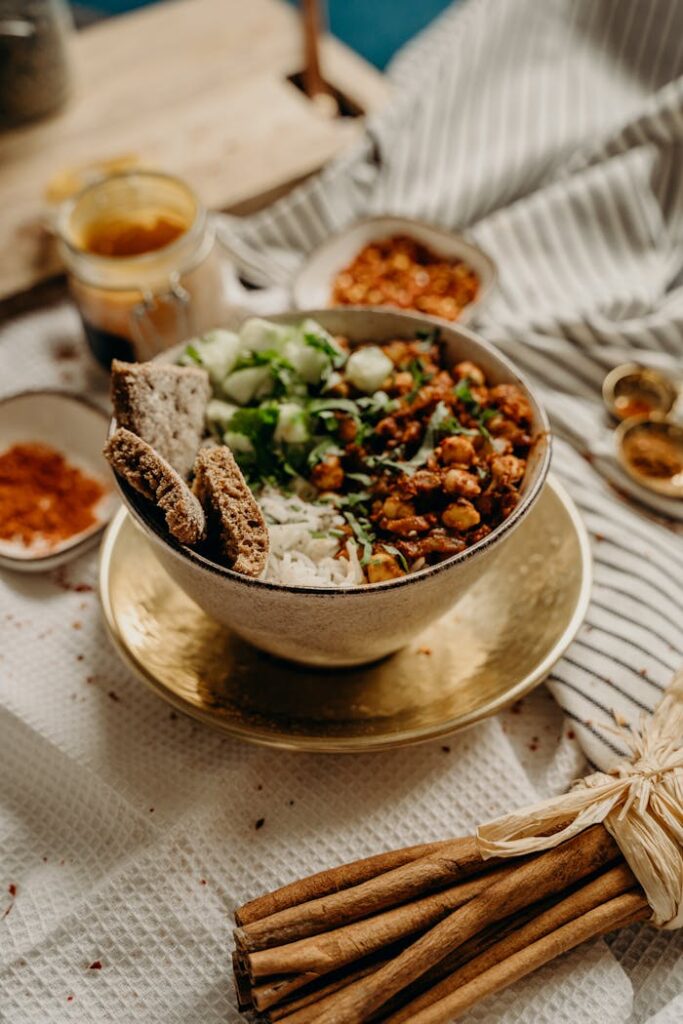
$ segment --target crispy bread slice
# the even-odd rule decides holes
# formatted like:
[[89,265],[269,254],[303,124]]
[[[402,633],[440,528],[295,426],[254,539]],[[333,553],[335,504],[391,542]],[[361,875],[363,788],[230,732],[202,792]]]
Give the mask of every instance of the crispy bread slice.
[[226,445],[212,448],[203,448],[198,453],[194,468],[195,475],[193,487],[207,514],[209,530],[209,539],[218,545],[230,568],[242,574],[254,577],[261,576],[266,566],[269,548],[268,530],[261,510],[253,496],[230,450]]
[[117,424],[142,438],[183,477],[187,478],[192,467],[205,428],[205,411],[211,392],[208,374],[204,369],[156,363],[129,363],[113,360],[111,372],[111,394]]
[[119,428],[112,434],[104,448],[104,454],[116,472],[141,494],[154,502],[164,514],[167,527],[172,535],[182,543],[192,545],[198,543],[206,534],[206,518],[200,503],[185,482],[170,464],[157,453],[150,445],[135,434],[123,428]]

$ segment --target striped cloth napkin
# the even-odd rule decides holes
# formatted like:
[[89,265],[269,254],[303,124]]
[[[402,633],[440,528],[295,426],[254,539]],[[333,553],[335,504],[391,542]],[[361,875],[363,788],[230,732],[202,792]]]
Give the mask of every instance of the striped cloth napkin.
[[253,283],[277,289],[249,302],[285,304],[287,284],[308,253],[332,234],[362,216],[391,213],[416,217],[464,232],[495,257],[500,285],[475,326],[523,367],[541,393],[553,421],[556,437],[554,467],[579,507],[594,542],[595,577],[592,601],[584,628],[548,680],[552,692],[570,719],[591,762],[605,769],[627,750],[621,741],[595,725],[616,711],[630,722],[653,709],[683,657],[683,507],[672,499],[654,499],[627,479],[616,463],[600,394],[603,377],[613,365],[633,359],[683,375],[683,5],[668,0],[562,0],[473,0],[453,7],[396,59],[390,70],[395,95],[389,108],[373,120],[357,149],[275,205],[249,219],[223,218],[219,231]]

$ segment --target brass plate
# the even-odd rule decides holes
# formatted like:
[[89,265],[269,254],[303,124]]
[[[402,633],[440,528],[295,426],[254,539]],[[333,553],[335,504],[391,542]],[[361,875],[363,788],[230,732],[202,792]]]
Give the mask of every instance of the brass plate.
[[103,542],[100,569],[100,594],[108,630],[125,661],[142,680],[176,708],[220,730],[248,741],[294,750],[345,752],[387,749],[449,734],[495,713],[540,683],[573,639],[587,610],[591,583],[591,558],[587,535],[570,497],[551,478],[532,512],[517,529],[493,566],[449,613],[398,654],[372,665],[354,669],[322,670],[291,665],[256,650],[207,617],[162,570],[146,538],[122,509],[112,523]]

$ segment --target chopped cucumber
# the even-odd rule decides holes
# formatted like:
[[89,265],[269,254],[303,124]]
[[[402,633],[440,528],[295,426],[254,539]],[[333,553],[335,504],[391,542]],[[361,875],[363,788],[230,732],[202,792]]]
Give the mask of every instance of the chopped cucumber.
[[370,345],[361,347],[350,355],[346,365],[346,375],[348,379],[358,390],[371,394],[379,389],[393,368],[393,363],[382,351],[379,347]]
[[326,353],[308,345],[305,341],[294,339],[285,344],[283,353],[285,358],[289,361],[303,381],[309,385],[319,384],[325,371],[330,365],[330,358]]
[[286,402],[279,405],[278,412],[278,420],[274,434],[274,440],[293,444],[307,442],[310,438],[305,410],[298,403]]
[[240,330],[239,335],[240,345],[243,352],[255,352],[268,350],[281,351],[284,346],[293,336],[294,332],[292,327],[278,324],[259,318],[254,317],[245,321]]
[[254,366],[235,371],[227,376],[223,382],[223,390],[228,397],[232,399],[240,405],[246,405],[256,397],[262,397],[272,392],[273,380],[269,366]]
[[223,438],[224,443],[234,452],[246,453],[250,453],[255,450],[251,441],[245,434],[229,430],[224,433]]
[[334,366],[338,367],[344,364],[347,358],[347,353],[336,341],[330,333],[314,320],[307,318],[298,327],[304,342],[311,347],[325,352],[330,358]]
[[195,339],[189,343],[180,359],[182,365],[200,365],[208,371],[212,384],[216,387],[220,387],[224,379],[234,367],[240,351],[240,340],[236,334],[230,331],[221,329],[216,329],[206,332],[201,338]]
[[206,421],[210,429],[217,433],[222,433],[227,429],[234,414],[239,407],[235,404],[217,399],[211,399],[208,403],[206,409]]

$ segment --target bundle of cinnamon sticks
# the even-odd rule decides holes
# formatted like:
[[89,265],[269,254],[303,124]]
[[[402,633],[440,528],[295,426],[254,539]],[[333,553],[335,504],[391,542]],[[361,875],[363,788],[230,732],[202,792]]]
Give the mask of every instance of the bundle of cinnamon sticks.
[[234,974],[240,1008],[259,1011],[267,1020],[284,1024],[353,1024],[370,1021],[434,1024],[451,1021],[485,997],[509,985],[582,942],[652,915],[642,890],[609,833],[598,824],[545,852],[511,860],[482,859],[475,837],[441,841],[382,854],[316,874],[247,903],[236,911]]

